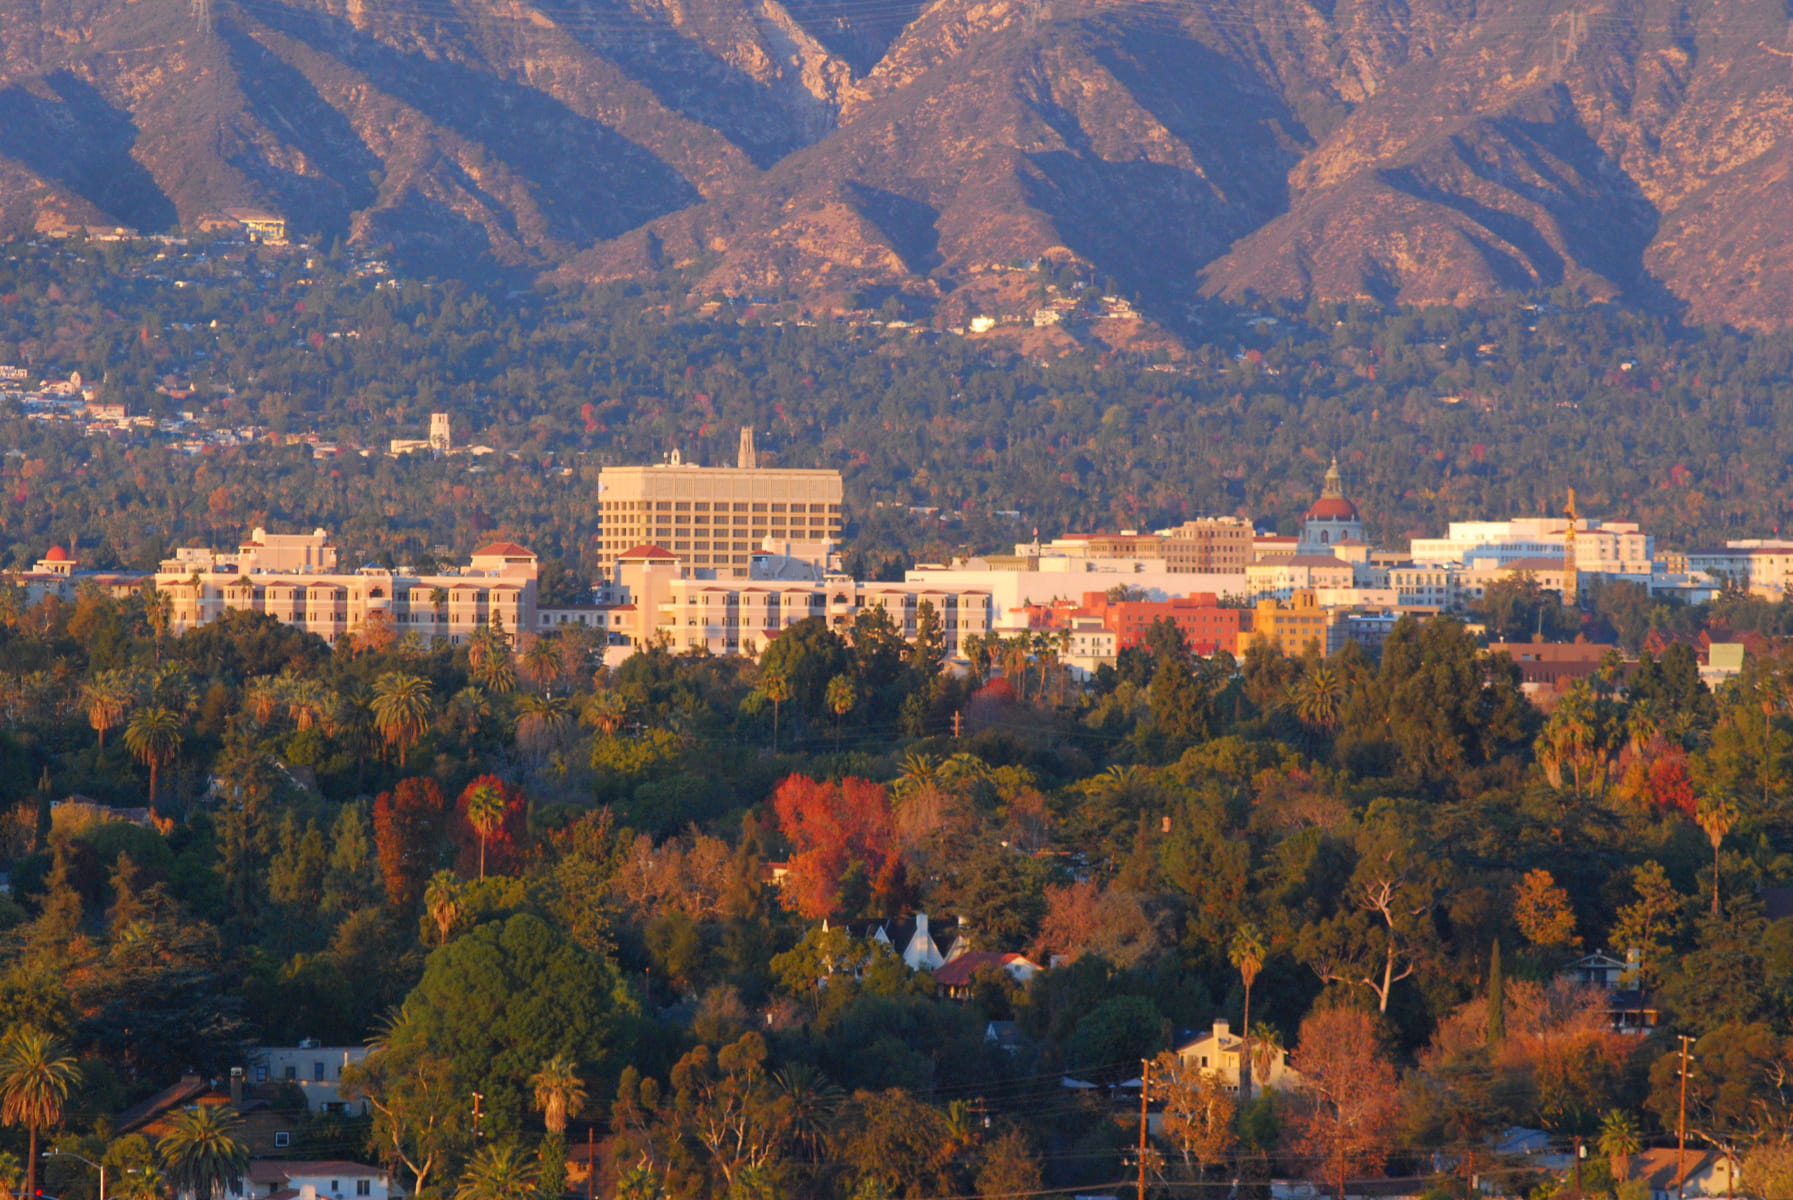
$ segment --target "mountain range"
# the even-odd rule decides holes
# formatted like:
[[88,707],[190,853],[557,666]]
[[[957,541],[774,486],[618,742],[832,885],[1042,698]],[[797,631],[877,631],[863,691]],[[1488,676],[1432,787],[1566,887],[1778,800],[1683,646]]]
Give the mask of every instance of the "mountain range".
[[193,226],[229,209],[273,210],[298,231],[447,266],[483,264],[573,281],[621,280],[681,268],[695,296],[805,296],[819,305],[863,304],[884,294],[949,312],[1024,309],[1040,295],[1038,263],[1059,264],[1170,312],[1198,296],[1466,303],[1511,292],[1564,287],[1701,321],[1778,328],[1792,312],[1793,23],[1785,0],[1595,0],[476,0],[10,0],[0,8],[0,236],[118,223],[151,233]]

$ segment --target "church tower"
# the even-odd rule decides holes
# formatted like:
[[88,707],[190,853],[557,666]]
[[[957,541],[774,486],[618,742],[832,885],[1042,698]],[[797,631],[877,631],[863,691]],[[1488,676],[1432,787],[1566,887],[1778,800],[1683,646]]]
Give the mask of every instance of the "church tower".
[[1334,547],[1344,540],[1364,540],[1362,523],[1356,506],[1345,496],[1341,476],[1335,456],[1325,475],[1321,495],[1305,514],[1296,553],[1304,555],[1334,555]]

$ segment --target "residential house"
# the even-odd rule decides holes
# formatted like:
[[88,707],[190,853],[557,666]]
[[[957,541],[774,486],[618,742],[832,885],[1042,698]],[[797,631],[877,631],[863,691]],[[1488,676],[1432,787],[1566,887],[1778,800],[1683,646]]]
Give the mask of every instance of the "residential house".
[[[1236,1091],[1239,1087],[1241,1054],[1244,1049],[1243,1038],[1231,1032],[1229,1020],[1219,1019],[1213,1022],[1210,1032],[1176,1048],[1175,1052],[1183,1065],[1213,1073],[1228,1089]],[[1288,1064],[1287,1051],[1278,1045],[1269,1051],[1267,1069],[1262,1061],[1261,1047],[1253,1046],[1252,1051],[1254,1061],[1251,1074],[1254,1088],[1297,1089],[1304,1085],[1301,1075]]]
[[236,1200],[390,1200],[402,1194],[392,1183],[387,1169],[346,1161],[309,1161],[257,1160],[252,1162],[240,1188],[226,1193]]
[[1640,987],[1641,955],[1637,949],[1628,950],[1625,960],[1618,959],[1602,950],[1597,950],[1563,968],[1559,977],[1604,991],[1609,1021],[1614,1032],[1647,1034],[1658,1024],[1660,1015],[1646,991]]
[[1629,1179],[1648,1185],[1651,1200],[1677,1200],[1682,1196],[1707,1197],[1732,1195],[1741,1183],[1741,1172],[1738,1163],[1715,1151],[1689,1149],[1684,1156],[1675,1148],[1649,1148],[1630,1158]]
[[115,1136],[139,1132],[153,1142],[170,1131],[180,1111],[197,1107],[233,1106],[244,1119],[238,1136],[254,1157],[268,1156],[290,1149],[303,1116],[302,1110],[278,1108],[265,1097],[247,1094],[240,1068],[232,1074],[228,1087],[192,1074],[117,1115],[114,1122]]
[[989,951],[972,951],[968,950],[951,958],[943,965],[932,972],[935,981],[943,987],[950,998],[962,1000],[970,997],[974,979],[981,972],[988,970],[1002,970],[1018,983],[1026,986],[1042,969],[1041,965],[1021,954]]
[[283,1082],[295,1085],[305,1097],[308,1108],[313,1112],[364,1116],[368,1110],[366,1099],[350,1102],[341,1097],[339,1088],[344,1068],[365,1058],[368,1052],[365,1046],[326,1047],[309,1038],[295,1047],[260,1047],[250,1057],[250,1080],[257,1085]]

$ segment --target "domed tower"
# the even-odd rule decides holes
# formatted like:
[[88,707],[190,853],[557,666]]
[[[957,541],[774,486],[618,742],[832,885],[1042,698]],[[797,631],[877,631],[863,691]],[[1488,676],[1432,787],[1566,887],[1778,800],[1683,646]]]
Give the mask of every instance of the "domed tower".
[[1341,476],[1335,456],[1324,478],[1321,495],[1308,510],[1303,520],[1297,554],[1331,555],[1342,540],[1363,540],[1362,522],[1355,506],[1344,494]]

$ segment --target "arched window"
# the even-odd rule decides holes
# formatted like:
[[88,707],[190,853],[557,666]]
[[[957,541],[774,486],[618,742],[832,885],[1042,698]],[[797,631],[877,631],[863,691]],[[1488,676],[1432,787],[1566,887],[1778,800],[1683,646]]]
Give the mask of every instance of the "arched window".
[[1329,543],[1329,531],[1322,530],[1320,536],[1320,543],[1324,545]]

